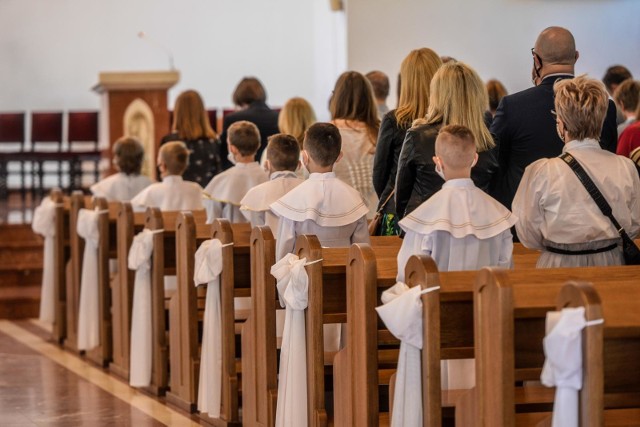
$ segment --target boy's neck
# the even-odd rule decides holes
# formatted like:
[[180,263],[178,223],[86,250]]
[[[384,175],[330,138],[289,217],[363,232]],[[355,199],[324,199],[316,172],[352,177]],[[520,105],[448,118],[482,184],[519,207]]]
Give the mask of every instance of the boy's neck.
[[456,169],[444,169],[446,170],[445,174],[446,178],[446,182],[447,181],[455,179],[469,179],[470,177],[470,169],[454,170]]
[[244,156],[237,156],[235,159],[236,163],[240,163],[247,164],[255,162],[255,154],[250,154],[252,155]]
[[281,169],[275,170],[270,168],[269,170],[269,174],[270,176],[277,173],[284,173],[282,174],[290,173],[294,173],[297,171],[293,170],[285,169]]

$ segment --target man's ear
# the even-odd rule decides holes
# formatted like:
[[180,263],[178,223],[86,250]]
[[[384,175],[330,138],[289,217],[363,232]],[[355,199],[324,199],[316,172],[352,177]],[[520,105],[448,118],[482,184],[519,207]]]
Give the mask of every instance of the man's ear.
[[343,157],[343,153],[341,150],[337,158],[336,159],[335,163],[338,163]]
[[579,51],[576,51],[575,58],[575,62],[577,62],[579,58]]

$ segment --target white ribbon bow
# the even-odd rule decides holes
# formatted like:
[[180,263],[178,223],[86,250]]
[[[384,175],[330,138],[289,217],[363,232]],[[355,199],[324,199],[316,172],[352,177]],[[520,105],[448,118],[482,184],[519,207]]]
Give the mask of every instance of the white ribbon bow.
[[199,379],[198,398],[198,408],[201,413],[208,413],[211,418],[220,418],[222,376],[222,348],[220,277],[222,270],[222,248],[233,244],[222,245],[219,239],[211,239],[203,242],[195,253],[194,274],[194,281],[196,286],[204,283],[208,283],[206,295]]
[[42,202],[34,211],[32,222],[32,230],[36,233],[42,235],[44,239],[43,269],[39,320],[49,324],[54,324],[55,318],[54,260],[55,256],[55,210],[57,205],[51,198],[47,197]]
[[134,387],[146,387],[150,385],[152,368],[152,330],[150,262],[153,249],[153,235],[165,230],[150,230],[145,228],[134,237],[128,256],[128,268],[136,271],[134,285],[131,326],[130,363],[130,373],[129,384]]
[[[294,427],[307,425],[307,374],[306,351],[306,337],[304,312],[308,304],[308,276],[305,268],[306,258],[299,259],[295,254],[288,254],[271,267],[271,274],[277,279],[277,287],[281,305],[286,308],[283,336],[281,349],[277,404],[276,419],[275,423],[276,427]],[[318,260],[311,263],[322,261]]]
[[556,387],[552,425],[554,427],[578,427],[579,415],[578,394],[582,387],[582,331],[584,327],[603,323],[602,319],[586,322],[584,314],[584,306],[575,308],[566,308],[559,312],[551,312],[547,313],[546,325],[547,333],[543,341],[543,345],[546,358],[541,376],[541,382],[548,387]]
[[100,324],[99,301],[98,278],[98,246],[100,237],[98,226],[98,218],[103,211],[96,210],[80,209],[78,213],[77,234],[85,240],[80,287],[78,323],[78,350],[91,350],[100,344],[99,330]]
[[421,290],[420,286],[409,287],[401,281],[382,293],[381,297],[383,305],[376,308],[379,315],[391,333],[401,341],[400,351],[398,359],[393,405],[392,427],[422,427],[423,412],[422,407],[422,397],[421,350],[423,346],[423,322],[422,315],[423,305],[421,299],[422,294],[439,289],[439,287],[434,287]]

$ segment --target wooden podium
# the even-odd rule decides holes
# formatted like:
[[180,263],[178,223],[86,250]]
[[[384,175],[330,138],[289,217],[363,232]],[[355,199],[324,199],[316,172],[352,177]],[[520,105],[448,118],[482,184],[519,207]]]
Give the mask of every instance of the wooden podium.
[[179,71],[161,71],[159,72],[103,72],[99,74],[98,82],[93,88],[101,97],[100,131],[101,129],[100,141],[108,141],[108,147],[104,152],[104,157],[109,159],[109,165],[108,174],[114,173],[112,162],[112,146],[117,139],[123,136],[134,136],[140,139],[145,149],[145,160],[143,164],[142,173],[156,179],[156,154],[161,138],[170,132],[167,96],[167,91],[179,81]]

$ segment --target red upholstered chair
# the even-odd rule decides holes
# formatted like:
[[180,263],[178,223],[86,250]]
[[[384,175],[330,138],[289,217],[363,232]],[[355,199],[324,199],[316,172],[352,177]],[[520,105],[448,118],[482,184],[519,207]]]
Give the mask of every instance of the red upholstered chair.
[[19,112],[17,113],[0,113],[0,198],[6,198],[8,195],[8,186],[9,162],[17,162],[20,168],[19,170],[21,181],[21,190],[23,199],[26,191],[25,174],[25,161],[24,157],[25,133],[25,112]]
[[211,110],[207,110],[207,112],[209,119],[210,124],[213,129],[217,133],[221,131],[218,127],[217,113],[217,109],[209,109]]
[[99,166],[102,156],[98,147],[99,139],[98,125],[99,117],[97,111],[70,111],[68,114],[68,139],[69,151],[72,156],[70,171],[70,185],[73,190],[82,188],[82,179],[84,172],[82,165],[84,161],[93,162],[93,172],[94,182],[99,181]]
[[56,164],[57,168],[53,173],[57,172],[59,188],[63,186],[63,164],[70,159],[67,153],[64,153],[62,144],[63,138],[62,132],[63,126],[63,112],[32,112],[31,117],[31,154],[37,163],[37,169],[32,169],[34,184],[31,190],[35,189],[36,179],[37,176],[37,189],[42,197],[44,193],[44,178],[47,171],[45,169],[45,163],[52,163]]

